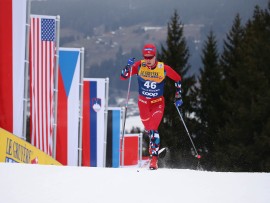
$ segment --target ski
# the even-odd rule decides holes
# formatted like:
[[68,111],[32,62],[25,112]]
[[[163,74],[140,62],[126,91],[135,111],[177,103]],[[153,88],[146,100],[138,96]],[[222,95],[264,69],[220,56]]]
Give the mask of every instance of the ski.
[[164,148],[161,148],[158,152],[159,159],[160,158],[165,158],[167,150],[165,146]]
[[[167,151],[165,147],[163,148],[161,148],[158,152],[158,159],[162,159],[165,158],[166,154]],[[157,168],[153,167],[149,167],[149,170],[157,170]]]

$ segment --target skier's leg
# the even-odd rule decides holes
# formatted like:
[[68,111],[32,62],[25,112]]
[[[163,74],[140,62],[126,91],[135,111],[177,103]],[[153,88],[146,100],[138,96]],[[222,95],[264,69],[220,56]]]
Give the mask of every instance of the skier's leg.
[[151,115],[149,123],[150,132],[149,133],[150,143],[149,145],[150,155],[158,156],[158,152],[160,145],[160,137],[158,132],[158,128],[162,119],[164,111],[164,99],[165,98],[161,97],[160,98],[152,100],[151,99],[150,113]]
[[150,130],[149,133],[149,152],[150,156],[158,156],[158,152],[160,145],[160,139],[158,131],[154,130]]
[[151,130],[150,125],[149,127],[150,122],[150,118],[151,116],[149,107],[148,102],[146,99],[139,97],[138,104],[139,111],[141,120],[144,126],[145,130],[145,131],[149,132],[147,131]]
[[161,98],[154,99],[150,101],[151,104],[150,109],[150,113],[151,115],[149,123],[149,127],[151,130],[149,136],[150,140],[149,147],[149,152],[152,157],[150,164],[150,169],[157,169],[158,167],[158,159],[160,144],[160,138],[158,130],[158,128],[162,119],[164,112],[164,99],[163,97],[159,97]]
[[150,139],[149,150],[150,155],[151,159],[149,168],[152,169],[158,169],[158,153],[160,144],[160,140],[158,131],[154,130],[150,130],[149,139]]
[[163,117],[164,111],[164,106],[165,104],[164,99],[163,97],[159,97],[161,98],[151,100],[149,103],[150,103],[150,105],[149,109],[150,113],[149,126],[150,130],[158,130],[158,128]]

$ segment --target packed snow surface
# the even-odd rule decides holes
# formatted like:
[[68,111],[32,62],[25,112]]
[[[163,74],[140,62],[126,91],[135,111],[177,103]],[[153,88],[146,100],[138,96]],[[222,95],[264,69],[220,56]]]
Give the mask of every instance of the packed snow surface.
[[145,168],[99,168],[38,165],[22,164],[0,163],[0,202],[7,203],[94,203],[104,202],[109,203],[213,203],[270,203],[270,173],[230,173],[212,172],[177,169],[160,169],[152,171]]

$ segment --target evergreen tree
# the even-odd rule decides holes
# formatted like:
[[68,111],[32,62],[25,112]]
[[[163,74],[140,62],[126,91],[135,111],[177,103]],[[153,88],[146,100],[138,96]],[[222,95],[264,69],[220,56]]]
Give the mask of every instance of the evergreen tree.
[[[191,146],[190,142],[182,125],[177,112],[173,103],[175,94],[175,86],[174,81],[166,77],[165,82],[164,96],[166,104],[163,119],[160,126],[159,130],[161,137],[161,145],[169,147],[171,154],[170,167],[189,167],[193,164],[190,161],[192,157],[190,152]],[[161,45],[161,53],[157,55],[159,60],[172,67],[176,72],[180,74],[182,78],[183,98],[184,104],[182,108],[186,113],[190,109],[188,92],[190,88],[195,84],[195,80],[194,76],[187,77],[187,73],[190,68],[188,64],[189,53],[186,42],[185,38],[183,35],[183,25],[180,20],[179,14],[175,11],[167,27],[168,28],[167,35],[166,46]]]
[[241,52],[241,45],[243,42],[244,33],[244,29],[242,25],[241,24],[241,19],[239,14],[237,14],[234,20],[233,25],[227,36],[226,40],[224,42],[224,48],[223,52],[221,56],[220,63],[222,70],[222,83],[223,81],[222,97],[224,101],[224,109],[222,117],[224,121],[224,123],[232,116],[234,108],[229,104],[231,104],[229,101],[233,100],[233,93],[236,88],[237,90],[237,78],[235,78],[235,74],[239,69],[240,64],[243,62],[243,58]]
[[202,52],[202,60],[203,66],[200,70],[200,75],[198,79],[200,85],[194,89],[198,99],[197,104],[196,112],[196,116],[199,120],[200,124],[196,132],[198,138],[200,142],[201,146],[203,146],[202,157],[203,157],[202,162],[203,168],[208,170],[211,169],[214,163],[213,154],[213,144],[219,128],[220,124],[220,118],[222,110],[222,106],[221,97],[222,93],[221,88],[221,72],[220,67],[218,62],[219,56],[217,49],[217,43],[216,38],[212,30],[210,32],[204,45]]
[[237,78],[233,78],[232,70],[233,72],[235,68],[236,69],[240,62],[241,58],[239,51],[240,51],[240,46],[242,42],[244,34],[244,30],[241,24],[241,19],[239,14],[237,14],[234,20],[232,28],[226,36],[226,40],[224,42],[224,49],[222,54],[221,57],[220,63],[222,68],[223,76],[224,76],[223,80],[226,80],[230,82],[234,82]]
[[[255,7],[253,17],[246,25],[244,37],[240,47],[240,54],[241,59],[239,65],[232,73],[232,78],[237,79],[233,82],[226,84],[228,90],[234,90],[230,93],[233,99],[223,99],[231,105],[232,114],[225,124],[221,134],[224,139],[223,146],[215,158],[220,161],[216,164],[219,170],[241,171],[270,171],[270,160],[269,156],[270,152],[270,118],[269,114],[270,110],[270,61],[269,57],[270,43],[270,31],[269,10],[262,10],[258,7]],[[232,85],[228,88],[227,85]]]
[[[222,170],[221,167],[223,164],[224,166],[229,165],[228,160],[228,152],[227,145],[232,142],[233,138],[229,135],[232,135],[225,130],[230,127],[230,123],[234,123],[233,119],[235,116],[235,110],[238,106],[237,101],[235,104],[235,95],[239,94],[237,93],[239,85],[237,76],[237,72],[241,69],[241,65],[243,62],[243,54],[241,51],[241,47],[243,43],[244,33],[245,31],[241,23],[241,19],[238,13],[235,18],[231,29],[226,36],[227,36],[224,42],[223,52],[220,58],[220,64],[222,73],[222,77],[221,96],[223,104],[223,111],[220,116],[221,124],[219,132],[215,138],[214,152],[216,167]],[[227,126],[226,128],[223,126]]]

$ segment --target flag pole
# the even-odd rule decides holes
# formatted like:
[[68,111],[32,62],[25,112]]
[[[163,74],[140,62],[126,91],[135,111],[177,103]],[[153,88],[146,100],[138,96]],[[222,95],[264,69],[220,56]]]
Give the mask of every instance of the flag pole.
[[84,68],[84,49],[82,46],[80,53],[80,83],[79,81],[80,89],[79,87],[80,95],[80,106],[79,113],[80,111],[79,118],[79,136],[78,145],[79,143],[78,150],[78,166],[82,166],[82,131],[83,113],[83,86]]
[[107,140],[107,130],[108,114],[108,108],[109,92],[109,78],[106,78],[105,81],[105,99],[106,97],[105,101],[104,116],[104,121],[105,119],[104,124],[104,146],[103,163],[103,167],[106,167],[106,156]]
[[57,26],[56,31],[57,29],[56,36],[56,42],[55,59],[56,57],[54,71],[55,75],[54,80],[54,112],[53,129],[53,152],[52,156],[55,160],[56,158],[56,144],[57,126],[57,114],[58,96],[58,73],[59,67],[58,69],[59,61],[59,47],[60,29],[60,17],[58,14],[56,17]]
[[23,126],[22,139],[26,141],[27,135],[27,123],[28,109],[29,93],[28,95],[29,83],[29,38],[30,20],[30,11],[31,5],[30,0],[27,0],[26,3],[27,3],[26,8],[26,29],[25,48],[25,63],[24,82],[24,88],[23,111]]

